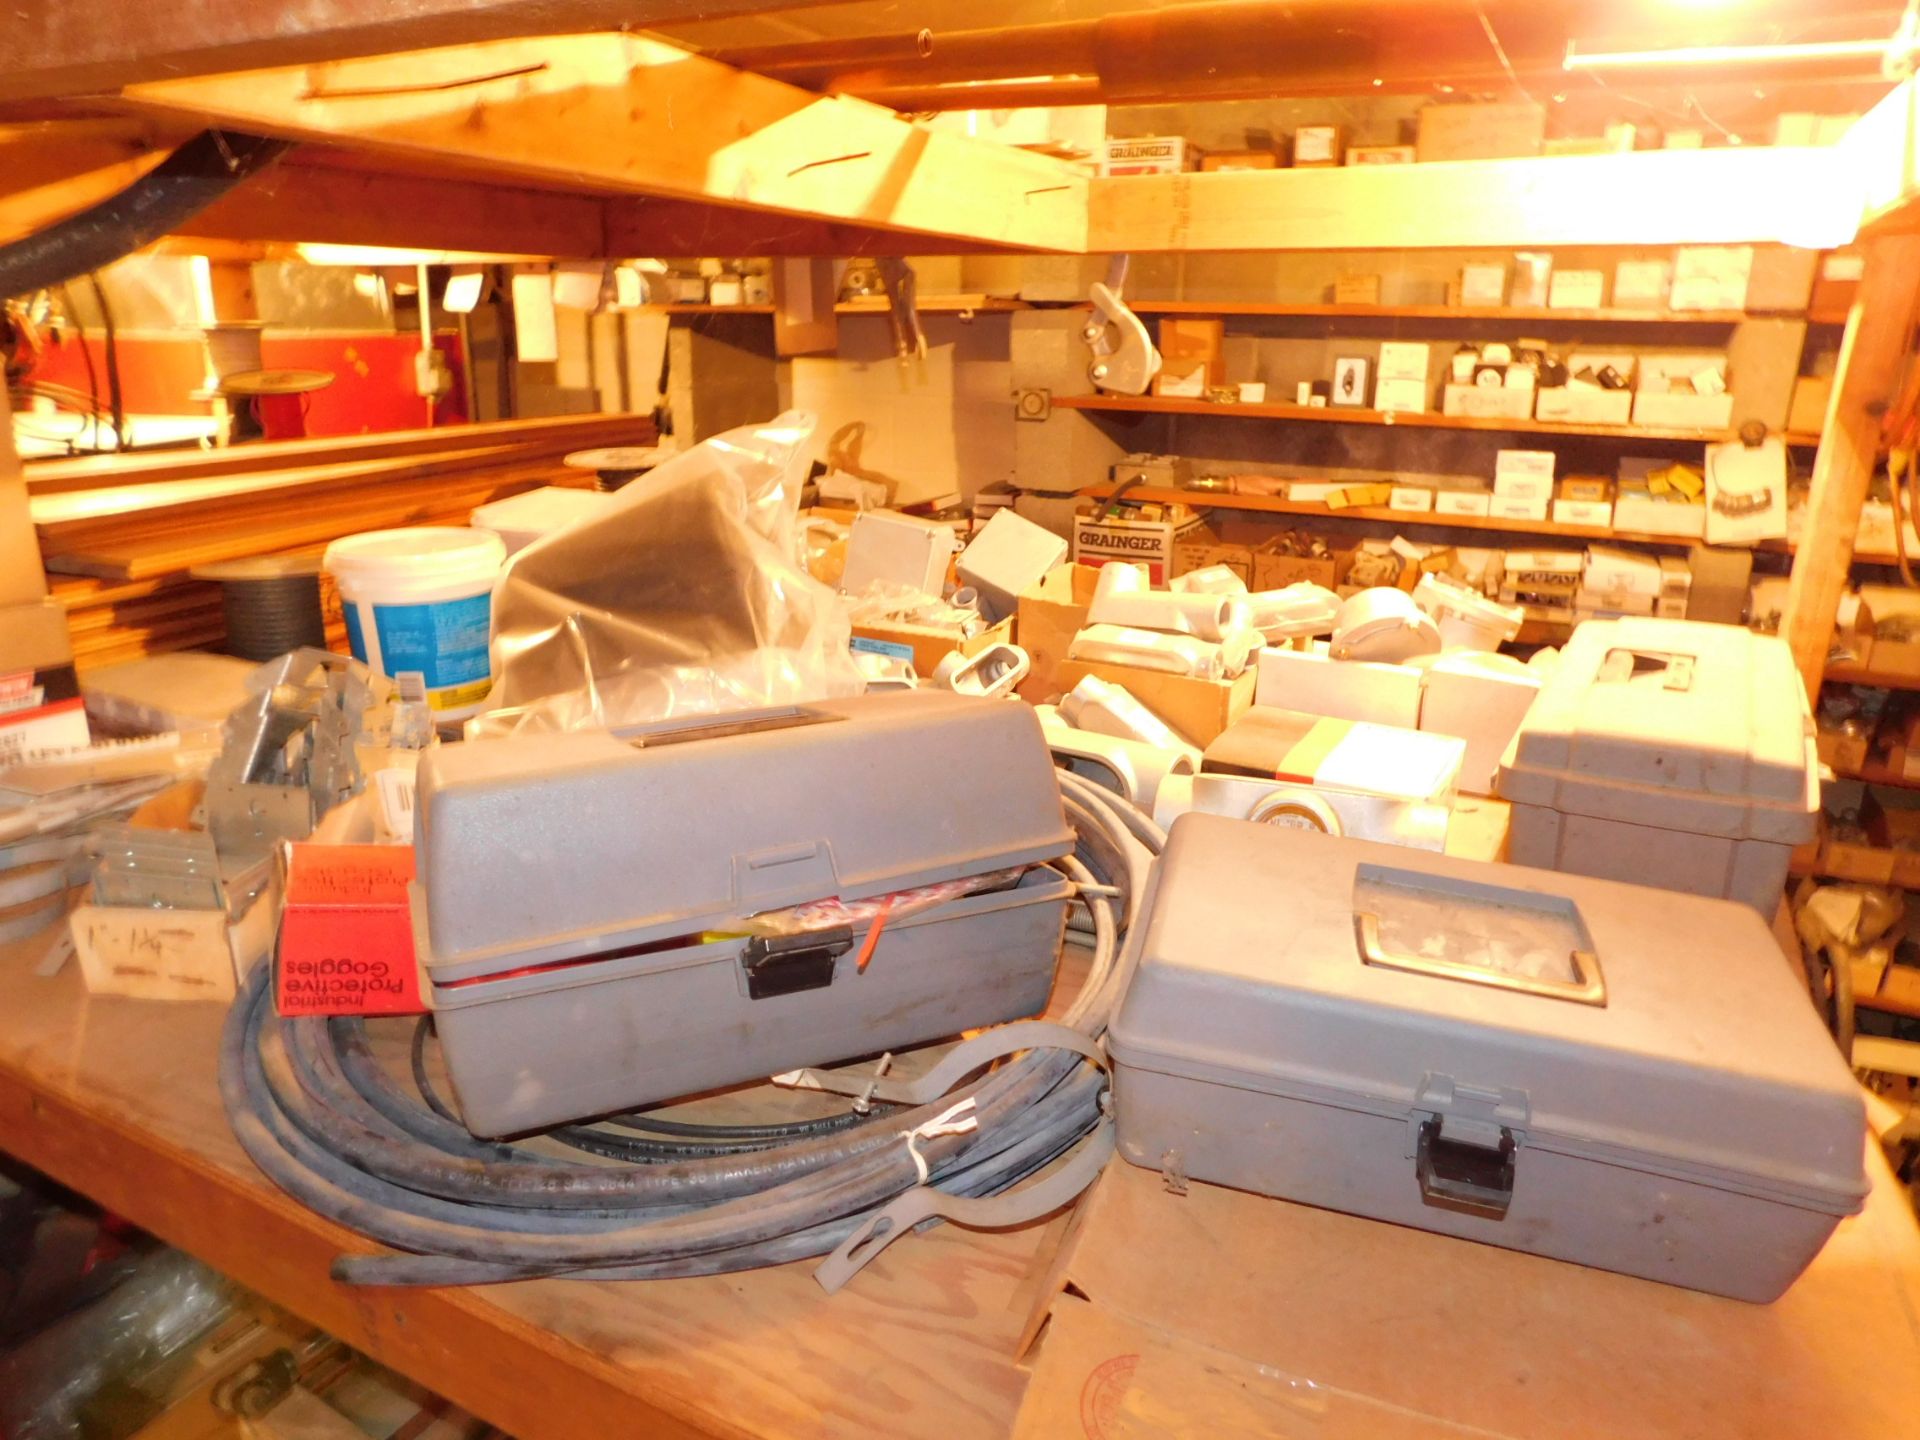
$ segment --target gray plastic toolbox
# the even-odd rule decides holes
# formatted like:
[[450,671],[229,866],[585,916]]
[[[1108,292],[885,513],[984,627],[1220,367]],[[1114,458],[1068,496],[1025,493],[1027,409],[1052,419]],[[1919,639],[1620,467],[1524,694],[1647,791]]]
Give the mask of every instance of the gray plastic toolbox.
[[1499,769],[1499,796],[1513,802],[1509,854],[1514,863],[1740,900],[1770,919],[1780,904],[1793,847],[1814,837],[1820,803],[1814,726],[1803,684],[1784,641],[1730,625],[1636,617],[1581,624],[1529,710]]
[[[464,1121],[479,1135],[504,1135],[916,1043],[1041,1011],[1049,998],[1071,885],[1044,865],[1073,847],[1038,717],[1023,704],[926,691],[868,696],[645,728],[476,742],[431,751],[419,768],[413,919],[445,1058]],[[1016,882],[887,917],[865,970],[858,969],[867,923],[778,938],[742,938],[743,919],[831,898],[854,902],[1024,867]]]
[[1120,1153],[1145,1167],[1753,1301],[1775,1299],[1865,1197],[1863,1105],[1849,1071],[1766,925],[1741,904],[1192,814],[1176,821],[1137,928],[1138,968],[1110,1035]]

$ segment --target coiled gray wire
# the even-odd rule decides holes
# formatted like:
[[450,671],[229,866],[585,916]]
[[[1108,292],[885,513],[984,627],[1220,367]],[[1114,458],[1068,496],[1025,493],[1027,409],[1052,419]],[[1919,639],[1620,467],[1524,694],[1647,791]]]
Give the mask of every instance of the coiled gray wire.
[[[251,976],[231,1009],[221,1040],[220,1089],[230,1123],[243,1148],[277,1185],[313,1210],[402,1254],[341,1256],[332,1273],[347,1282],[385,1285],[470,1284],[549,1276],[595,1279],[659,1278],[726,1272],[825,1254],[870,1212],[917,1183],[916,1166],[899,1136],[969,1094],[976,1101],[977,1130],[923,1143],[934,1186],[976,1198],[1010,1188],[1073,1148],[1101,1120],[1105,1082],[1095,1067],[1068,1051],[1027,1051],[930,1105],[876,1116],[721,1132],[630,1117],[622,1129],[639,1131],[599,1150],[633,1163],[561,1159],[519,1145],[476,1139],[424,1094],[410,1092],[375,1060],[362,1021],[275,1017],[264,965]],[[1094,948],[1088,977],[1061,1020],[1094,1039],[1102,1035],[1126,983],[1122,942],[1163,832],[1125,801],[1061,770],[1062,800],[1078,841],[1060,867],[1081,885]]]

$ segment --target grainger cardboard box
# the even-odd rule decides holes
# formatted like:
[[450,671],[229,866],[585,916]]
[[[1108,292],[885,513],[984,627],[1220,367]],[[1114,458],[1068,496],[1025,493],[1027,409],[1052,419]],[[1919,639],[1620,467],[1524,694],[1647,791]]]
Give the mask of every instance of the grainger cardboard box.
[[1207,533],[1200,516],[1183,506],[1165,506],[1161,519],[1130,518],[1140,512],[1118,511],[1097,519],[1098,505],[1090,502],[1087,511],[1076,515],[1073,528],[1071,557],[1074,562],[1095,566],[1115,561],[1146,565],[1153,584],[1163,587],[1176,572],[1175,547],[1180,541],[1203,537]]

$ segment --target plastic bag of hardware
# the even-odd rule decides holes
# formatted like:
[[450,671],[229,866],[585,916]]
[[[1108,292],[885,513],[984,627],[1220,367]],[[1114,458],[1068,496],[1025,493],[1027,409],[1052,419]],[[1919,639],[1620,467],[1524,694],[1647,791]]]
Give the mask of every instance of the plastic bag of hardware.
[[815,419],[804,412],[787,412],[771,422],[728,431],[670,459],[621,490],[606,513],[540,539],[513,556],[493,591],[494,685],[488,711],[468,723],[471,738],[631,724],[860,693],[862,681],[849,653],[850,627],[843,602],[807,572],[799,560],[797,510]]

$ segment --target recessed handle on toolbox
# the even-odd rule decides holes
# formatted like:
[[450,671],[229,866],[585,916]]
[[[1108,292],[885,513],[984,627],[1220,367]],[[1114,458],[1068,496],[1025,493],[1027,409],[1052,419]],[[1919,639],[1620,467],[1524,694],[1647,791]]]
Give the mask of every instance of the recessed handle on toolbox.
[[1416,1174],[1424,1204],[1496,1220],[1505,1219],[1513,1193],[1515,1141],[1510,1130],[1501,1126],[1497,1145],[1478,1144],[1447,1137],[1441,1119],[1431,1117],[1419,1125],[1416,1156]]
[[1386,949],[1381,942],[1379,915],[1369,912],[1356,912],[1354,918],[1357,941],[1362,961],[1367,964],[1601,1007],[1606,1004],[1606,989],[1597,954],[1576,948],[1570,952],[1570,964],[1576,979],[1566,982],[1511,974],[1453,961]]

